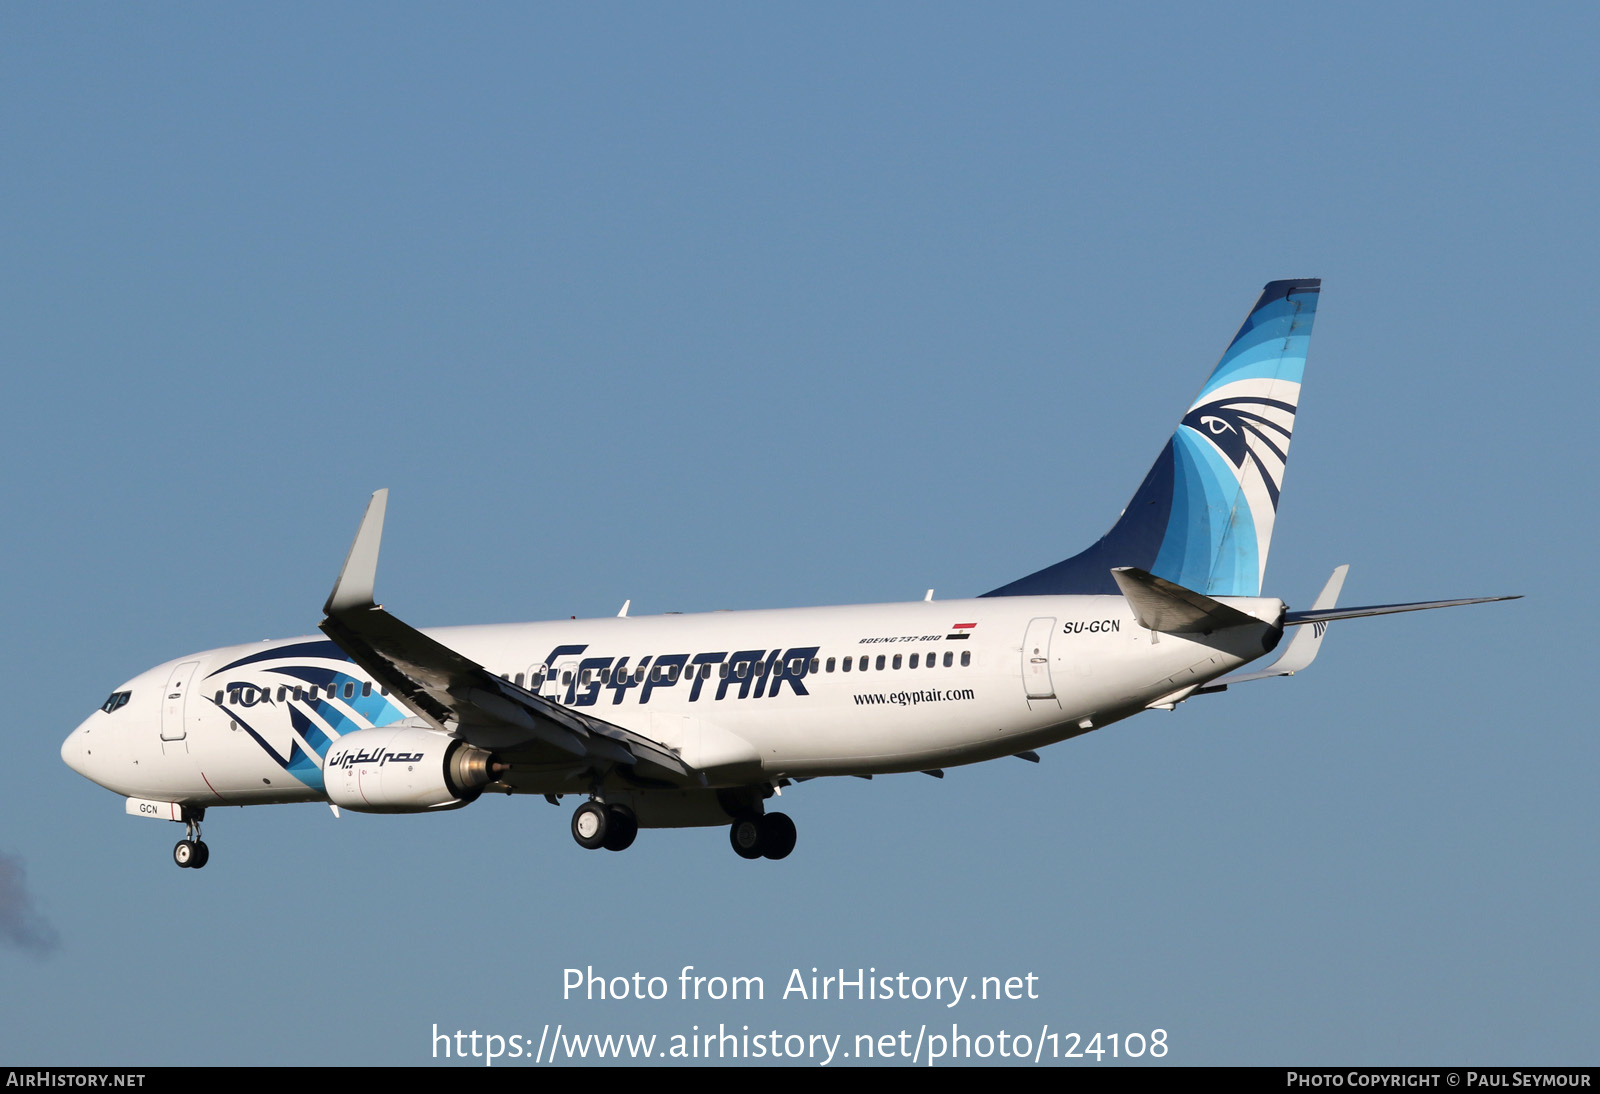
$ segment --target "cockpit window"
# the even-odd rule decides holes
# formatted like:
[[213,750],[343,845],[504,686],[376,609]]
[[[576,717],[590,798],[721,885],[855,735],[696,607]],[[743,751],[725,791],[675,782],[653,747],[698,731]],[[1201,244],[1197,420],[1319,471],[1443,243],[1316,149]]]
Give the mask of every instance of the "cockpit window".
[[131,691],[119,691],[111,694],[100,709],[104,712],[109,714],[125,705],[131,697]]

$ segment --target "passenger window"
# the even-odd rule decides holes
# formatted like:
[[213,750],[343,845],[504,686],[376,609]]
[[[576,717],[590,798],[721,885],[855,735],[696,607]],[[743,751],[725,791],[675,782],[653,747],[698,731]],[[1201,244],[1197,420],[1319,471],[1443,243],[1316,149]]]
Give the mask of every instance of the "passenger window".
[[372,692],[372,684],[369,680],[362,683],[362,697],[369,697]]
[[337,685],[331,683],[327,685],[327,698],[331,699],[336,697]]
[[969,667],[971,663],[971,655],[970,651],[963,651],[961,654],[961,667]]
[[350,699],[354,697],[355,687],[354,682],[347,682],[344,686],[344,699]]
[[902,655],[897,654],[893,656],[892,663],[892,669],[899,670],[902,666]]
[[[108,713],[115,709],[114,703],[117,695],[113,694],[101,709]],[[215,702],[220,706],[224,701],[224,692],[220,690],[216,693]]]
[[912,653],[909,658],[909,663],[908,667],[911,669],[915,669],[919,667],[919,653]]
[[841,668],[843,672],[847,673],[852,671],[852,657],[844,657]]
[[570,685],[572,681],[572,675],[571,670],[565,670],[562,674],[562,685]]
[[947,668],[952,666],[953,656],[952,652],[946,651],[943,655],[943,666]]
[[828,673],[833,673],[835,669],[836,658],[831,657],[826,660],[825,671]]
[[875,669],[879,671],[884,670],[886,659],[884,655],[878,655],[876,659]]
[[730,673],[730,667],[728,663],[724,662],[719,665],[719,677],[725,679],[729,677]]
[[813,674],[817,673],[819,671],[820,659],[815,657],[811,659],[809,672]]
[[612,670],[609,668],[605,668],[600,671],[600,679],[602,684],[609,685],[611,681]]

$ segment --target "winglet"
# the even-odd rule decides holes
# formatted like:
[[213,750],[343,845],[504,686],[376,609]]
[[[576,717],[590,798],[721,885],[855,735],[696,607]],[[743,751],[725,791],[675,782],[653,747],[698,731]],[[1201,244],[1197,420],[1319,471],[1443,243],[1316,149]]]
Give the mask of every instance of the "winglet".
[[374,591],[376,569],[386,508],[388,489],[376,490],[372,496],[335,585],[324,607],[325,614],[332,615],[341,612],[375,606]]

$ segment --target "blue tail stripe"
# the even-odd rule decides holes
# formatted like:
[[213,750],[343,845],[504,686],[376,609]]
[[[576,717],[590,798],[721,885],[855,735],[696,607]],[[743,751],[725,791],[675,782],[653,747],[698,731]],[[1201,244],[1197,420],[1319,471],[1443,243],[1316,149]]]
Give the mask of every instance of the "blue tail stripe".
[[1245,377],[1271,377],[1300,383],[1302,379],[1312,320],[1318,297],[1315,293],[1277,300],[1255,312],[1224,355],[1202,392],[1208,393],[1228,382]]
[[1193,520],[1182,572],[1191,580],[1179,582],[1210,595],[1254,596],[1259,594],[1259,567],[1255,524],[1230,467],[1215,449],[1198,437],[1180,433],[1192,480],[1191,497],[1205,496],[1205,521]]
[[1175,469],[1171,515],[1160,550],[1151,573],[1183,572],[1193,568],[1193,560],[1200,552],[1200,542],[1209,539],[1208,515],[1209,505],[1204,496],[1203,478],[1197,483],[1191,455],[1179,437],[1174,437],[1173,444]]

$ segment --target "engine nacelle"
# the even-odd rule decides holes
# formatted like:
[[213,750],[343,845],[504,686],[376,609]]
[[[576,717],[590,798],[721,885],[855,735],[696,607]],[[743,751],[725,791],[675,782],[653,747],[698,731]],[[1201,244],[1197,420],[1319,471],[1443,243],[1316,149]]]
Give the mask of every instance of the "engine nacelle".
[[323,772],[326,791],[333,804],[356,811],[376,813],[412,813],[459,806],[474,801],[497,775],[491,753],[442,732],[416,727],[378,727],[347,733],[331,746],[325,758]]

